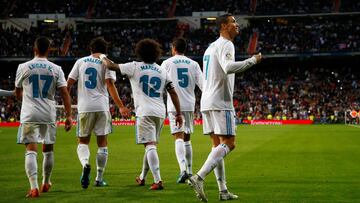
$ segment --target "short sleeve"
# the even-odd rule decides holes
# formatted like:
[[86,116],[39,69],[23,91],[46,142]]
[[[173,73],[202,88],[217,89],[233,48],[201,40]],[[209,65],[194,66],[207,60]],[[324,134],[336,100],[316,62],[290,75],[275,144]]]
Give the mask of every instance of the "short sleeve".
[[116,81],[116,72],[114,71],[112,71],[106,68],[105,75],[105,79],[111,79],[115,81]]
[[56,84],[58,88],[61,87],[67,86],[67,83],[65,78],[64,73],[61,67],[59,67],[59,72],[58,77],[57,84]]
[[120,64],[119,63],[119,67],[121,74],[126,75],[129,77],[132,77],[133,76],[135,72],[136,64],[135,62],[128,62],[130,63]]
[[74,65],[68,77],[69,78],[70,78],[77,81],[79,76],[79,72],[80,60],[78,60]]
[[22,88],[23,76],[21,63],[18,67],[17,71],[16,72],[15,87],[18,88]]
[[165,70],[167,70],[165,71],[169,73],[170,69],[169,70],[169,66],[166,60],[162,62],[164,63],[161,64],[161,67]]
[[202,73],[200,67],[198,63],[195,63],[195,81],[196,85],[200,88],[201,91],[203,88],[203,78]]

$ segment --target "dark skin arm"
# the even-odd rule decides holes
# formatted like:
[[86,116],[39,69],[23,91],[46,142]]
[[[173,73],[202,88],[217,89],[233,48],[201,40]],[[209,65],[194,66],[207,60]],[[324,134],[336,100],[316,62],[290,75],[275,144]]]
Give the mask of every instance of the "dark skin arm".
[[119,65],[115,63],[106,57],[104,57],[101,59],[105,67],[109,69],[109,70],[118,71],[118,72],[120,71],[119,66]]
[[22,95],[23,89],[21,88],[15,88],[15,95],[17,99],[21,101],[22,99]]
[[123,104],[118,94],[117,88],[116,88],[113,80],[111,79],[106,79],[106,84],[109,92],[116,105],[118,106],[121,114],[123,118],[129,118],[130,116],[130,110],[126,107]]

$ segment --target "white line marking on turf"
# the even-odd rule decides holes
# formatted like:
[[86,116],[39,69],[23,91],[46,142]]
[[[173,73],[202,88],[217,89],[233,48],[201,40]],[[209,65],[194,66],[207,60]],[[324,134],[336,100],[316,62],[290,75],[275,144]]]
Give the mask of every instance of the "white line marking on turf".
[[349,125],[347,126],[358,128],[360,128],[360,126],[354,125]]

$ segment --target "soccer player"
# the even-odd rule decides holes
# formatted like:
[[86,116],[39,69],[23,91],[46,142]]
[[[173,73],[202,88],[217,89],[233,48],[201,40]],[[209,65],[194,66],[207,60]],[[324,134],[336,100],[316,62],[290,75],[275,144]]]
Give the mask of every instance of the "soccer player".
[[98,148],[96,157],[97,173],[94,185],[98,187],[108,186],[107,184],[103,179],[103,175],[107,162],[108,158],[107,135],[112,132],[112,120],[109,108],[109,96],[108,91],[116,104],[119,108],[121,115],[126,118],[129,116],[130,112],[123,104],[119,97],[118,92],[114,84],[116,77],[116,73],[102,67],[103,65],[100,59],[98,58],[101,53],[106,53],[107,51],[108,43],[101,37],[91,39],[90,46],[91,55],[77,60],[72,69],[68,77],[67,86],[70,92],[71,87],[77,82],[78,104],[77,103],[78,115],[77,135],[78,141],[77,154],[83,168],[81,179],[81,185],[84,189],[88,188],[90,180],[90,173],[91,167],[89,163],[90,154],[89,147],[90,138],[93,131],[96,136]]
[[164,61],[161,66],[167,71],[172,81],[180,100],[180,106],[184,120],[183,127],[179,128],[176,125],[175,120],[176,110],[170,99],[170,95],[168,95],[167,102],[167,109],[170,122],[171,132],[175,139],[175,151],[180,170],[180,173],[176,183],[185,183],[186,179],[192,176],[192,147],[190,139],[190,134],[193,133],[193,126],[195,99],[195,94],[194,92],[196,84],[202,90],[202,73],[199,64],[184,55],[187,46],[184,38],[177,38],[172,43],[172,57]]
[[170,95],[175,107],[175,121],[179,128],[182,126],[182,118],[180,108],[179,100],[172,83],[166,71],[155,63],[161,55],[161,49],[159,44],[155,41],[151,39],[143,39],[136,44],[135,52],[136,54],[142,62],[135,62],[135,61],[123,64],[116,64],[107,59],[105,55],[101,55],[100,57],[108,68],[115,70],[120,70],[121,74],[128,76],[130,81],[134,97],[134,101],[136,114],[136,140],[137,144],[143,144],[145,148],[142,171],[139,177],[136,177],[137,184],[141,186],[145,185],[145,181],[149,168],[153,174],[154,182],[149,189],[153,190],[159,190],[163,189],[162,179],[160,175],[159,160],[157,152],[157,144],[165,116],[165,105],[163,99],[165,88]]
[[198,198],[203,201],[208,201],[203,188],[203,183],[207,175],[214,170],[219,189],[219,200],[227,200],[236,199],[239,197],[231,193],[227,190],[225,175],[224,157],[235,148],[235,119],[233,101],[233,93],[234,89],[235,73],[241,73],[261,61],[261,54],[257,54],[250,58],[243,61],[235,62],[235,50],[233,42],[235,37],[239,34],[239,26],[234,17],[230,14],[225,14],[217,17],[217,26],[220,32],[220,37],[207,48],[203,57],[203,76],[204,80],[203,89],[201,100],[201,109],[203,117],[203,133],[209,135],[212,142],[213,148],[204,164],[197,174],[191,177],[190,180],[196,193]]
[[14,96],[14,92],[16,91],[12,90],[14,91],[11,91],[0,89],[0,96]]
[[37,179],[37,173],[38,169],[37,162],[37,143],[42,143],[43,159],[43,178],[40,192],[46,192],[51,188],[51,183],[50,179],[54,163],[54,158],[53,145],[56,139],[56,110],[54,97],[57,88],[59,89],[65,108],[66,115],[65,130],[69,131],[72,125],[71,108],[71,99],[67,90],[65,77],[61,67],[47,60],[50,46],[50,42],[48,38],[40,37],[35,40],[34,47],[34,51],[35,55],[34,59],[19,65],[16,73],[15,90],[16,97],[20,100],[22,99],[22,103],[20,119],[20,126],[18,131],[17,144],[25,144],[26,149],[25,158],[25,168],[31,187],[26,197],[35,198],[39,196],[39,189]]

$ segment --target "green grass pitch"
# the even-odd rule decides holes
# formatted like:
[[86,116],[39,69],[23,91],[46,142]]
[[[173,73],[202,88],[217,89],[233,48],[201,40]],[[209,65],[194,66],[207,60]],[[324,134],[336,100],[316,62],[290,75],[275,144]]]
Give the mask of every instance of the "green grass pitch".
[[[360,128],[351,127],[342,125],[314,125],[308,126],[290,125],[288,126],[238,126],[236,140],[237,148],[225,158],[227,180],[229,189],[241,198],[236,202],[360,202]],[[77,143],[75,136],[75,128],[69,133],[65,133],[62,127],[58,129],[57,142],[55,146],[55,165],[52,177],[53,186],[49,192],[41,194],[40,198],[33,200],[26,200],[25,195],[29,185],[24,169],[24,146],[15,144],[16,140],[17,128],[0,128],[0,185],[1,191],[0,202],[133,202],[198,202],[193,191],[188,185],[180,185],[175,183],[179,171],[175,155],[173,138],[169,134],[169,127],[164,127],[158,147],[161,173],[165,189],[161,191],[152,191],[148,189],[153,180],[150,172],[147,178],[146,187],[135,186],[135,177],[140,173],[144,151],[144,147],[135,144],[134,127],[130,126],[114,127],[114,133],[109,136],[109,158],[104,177],[110,185],[105,188],[95,188],[91,184],[87,190],[83,190],[80,185],[81,166],[78,160],[76,152]],[[208,137],[202,135],[200,125],[195,130],[192,139],[195,172],[201,167],[210,150],[210,142]],[[210,202],[218,202],[218,190],[214,175],[210,174],[207,178],[205,184],[205,190]],[[96,149],[94,136],[91,145],[91,163],[92,167],[91,176],[92,184],[95,177],[95,157]],[[42,154],[38,153],[38,160],[42,160]],[[41,169],[41,161],[38,168]]]

